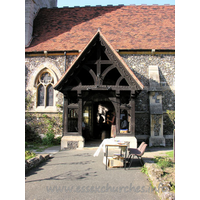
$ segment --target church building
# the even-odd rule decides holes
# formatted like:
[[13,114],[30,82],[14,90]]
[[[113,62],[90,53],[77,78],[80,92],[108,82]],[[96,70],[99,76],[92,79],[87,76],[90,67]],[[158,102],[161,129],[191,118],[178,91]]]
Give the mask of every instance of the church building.
[[106,6],[65,7],[61,8],[56,7],[57,1],[44,0],[40,5],[37,1],[27,0],[26,5],[25,75],[26,97],[26,121],[32,128],[41,135],[45,134],[48,128],[47,119],[52,122],[55,136],[62,136],[61,143],[61,149],[69,148],[83,148],[86,142],[96,140],[100,141],[111,136],[111,119],[115,114],[116,139],[130,142],[130,147],[137,147],[141,141],[145,141],[150,146],[171,146],[173,142],[173,132],[174,126],[169,117],[167,111],[175,112],[175,6],[169,5],[134,5],[126,6],[122,5],[114,6],[110,5]]

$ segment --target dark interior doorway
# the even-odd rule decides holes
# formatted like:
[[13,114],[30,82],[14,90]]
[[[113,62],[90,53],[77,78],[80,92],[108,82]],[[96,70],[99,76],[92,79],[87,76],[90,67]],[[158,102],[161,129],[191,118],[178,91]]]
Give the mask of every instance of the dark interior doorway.
[[106,122],[108,117],[111,121],[111,114],[114,110],[115,111],[114,107],[111,101],[89,101],[84,105],[83,110],[83,121],[85,125],[85,130],[83,130],[83,137],[85,138],[85,142],[92,141],[97,141],[101,142],[102,140],[106,138],[110,138],[111,130],[111,126],[110,122]]
[[111,102],[107,101],[108,102],[95,102],[93,108],[93,123],[94,121],[93,128],[93,137],[96,139],[100,139],[102,140],[106,138],[110,138],[111,123],[107,122],[107,118],[111,119],[111,114],[113,110],[114,112],[114,108]]

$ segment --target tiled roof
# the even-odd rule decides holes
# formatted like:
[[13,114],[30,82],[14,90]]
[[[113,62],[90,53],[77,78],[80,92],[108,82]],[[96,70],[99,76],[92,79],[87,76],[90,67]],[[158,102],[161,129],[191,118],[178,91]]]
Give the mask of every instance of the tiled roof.
[[99,28],[104,35],[113,47],[115,49],[134,49],[157,49],[164,50],[168,49],[173,50],[175,49],[175,6],[157,6],[153,5],[151,6],[116,6],[94,7],[55,8],[51,9],[44,8],[40,10],[34,22],[33,41],[27,49],[26,47],[26,52],[49,51],[59,51],[82,50]]

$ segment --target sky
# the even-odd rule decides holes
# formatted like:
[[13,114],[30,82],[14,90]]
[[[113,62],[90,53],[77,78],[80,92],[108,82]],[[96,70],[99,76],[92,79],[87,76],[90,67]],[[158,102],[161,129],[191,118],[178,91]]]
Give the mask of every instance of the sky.
[[67,0],[57,0],[57,7],[62,7],[67,6],[71,7],[78,6],[83,7],[87,5],[93,6],[100,5],[104,6],[109,5],[118,5],[120,4],[129,5],[133,4],[138,5],[145,4],[150,5],[155,4],[162,5],[166,4],[175,5],[175,0],[75,0],[71,1]]

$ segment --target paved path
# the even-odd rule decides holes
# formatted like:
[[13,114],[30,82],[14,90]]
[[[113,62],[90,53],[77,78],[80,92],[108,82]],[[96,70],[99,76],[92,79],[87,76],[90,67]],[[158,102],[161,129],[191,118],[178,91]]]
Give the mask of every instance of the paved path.
[[147,200],[159,199],[155,193],[151,191],[151,187],[146,175],[141,172],[141,167],[137,159],[134,162],[134,166],[129,170],[125,170],[122,168],[114,168],[106,170],[102,162],[103,158],[103,153],[102,150],[98,157],[92,157],[97,148],[85,148],[81,150],[72,150],[60,151],[52,156],[53,157],[46,162],[31,170],[26,174],[25,181],[26,200],[32,200],[37,199],[41,200],[45,199],[54,200],[70,199],[71,200],[97,200],[124,199]]
[[60,150],[60,145],[56,145],[58,146],[53,146],[45,149],[44,151],[38,152],[36,150],[32,150],[34,153],[39,154],[54,154],[59,152]]

